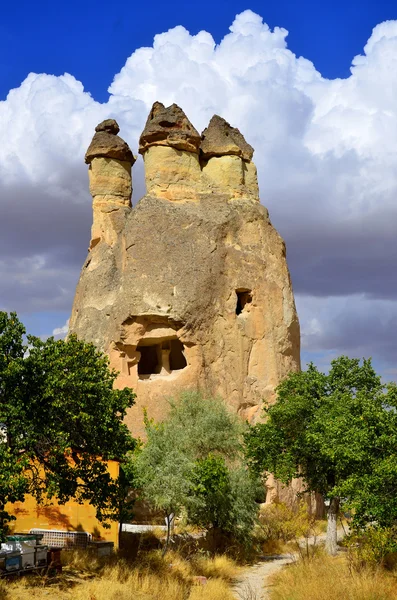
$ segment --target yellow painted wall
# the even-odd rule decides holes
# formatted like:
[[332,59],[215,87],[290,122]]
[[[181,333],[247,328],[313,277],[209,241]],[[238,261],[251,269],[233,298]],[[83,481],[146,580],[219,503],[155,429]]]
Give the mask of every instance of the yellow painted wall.
[[[6,510],[15,516],[16,520],[11,522],[10,525],[13,531],[24,533],[34,528],[43,529],[54,529],[66,531],[83,531],[92,534],[93,538],[97,540],[113,541],[116,548],[118,545],[118,523],[113,522],[109,522],[111,528],[107,529],[95,518],[95,508],[88,503],[80,504],[74,501],[70,501],[63,505],[60,505],[55,501],[50,504],[38,505],[32,496],[26,496],[25,501],[7,505]],[[118,478],[119,464],[117,461],[109,461],[108,466],[109,472],[112,478]]]

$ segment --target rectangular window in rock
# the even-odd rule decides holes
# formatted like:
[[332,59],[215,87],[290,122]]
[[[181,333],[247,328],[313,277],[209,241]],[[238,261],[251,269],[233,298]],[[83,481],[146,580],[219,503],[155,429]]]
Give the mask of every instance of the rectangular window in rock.
[[140,354],[140,358],[138,364],[138,375],[145,377],[154,374],[168,375],[173,371],[184,369],[188,365],[183,352],[184,348],[183,344],[177,339],[168,339],[151,345],[139,344],[136,349]]
[[241,314],[252,301],[252,294],[250,290],[244,289],[237,289],[236,292],[237,299],[236,306],[236,315],[237,315]]
[[156,374],[160,373],[161,369],[161,347],[160,343],[155,345],[147,346],[146,345],[138,346],[137,349],[141,354],[138,364],[138,375],[145,375]]
[[169,360],[170,367],[171,371],[177,370],[181,370],[187,366],[187,362],[183,352],[183,344],[177,339],[173,339],[175,340],[171,340],[171,346]]

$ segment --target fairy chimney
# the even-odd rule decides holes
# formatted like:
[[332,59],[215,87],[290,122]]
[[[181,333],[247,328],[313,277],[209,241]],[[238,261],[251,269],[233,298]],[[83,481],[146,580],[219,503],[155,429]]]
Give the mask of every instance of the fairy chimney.
[[135,159],[126,143],[118,137],[118,125],[112,120],[100,124],[86,155],[90,168],[90,190],[93,197],[94,222],[91,246],[78,283],[70,323],[70,332],[94,344],[109,355],[112,366],[119,371],[117,386],[133,388],[138,400],[125,418],[134,435],[143,434],[143,407],[155,421],[164,418],[168,409],[167,399],[186,389],[198,389],[223,397],[231,409],[253,422],[259,418],[264,401],[273,401],[277,384],[291,371],[299,369],[299,326],[286,259],[284,242],[270,223],[267,209],[260,203],[253,149],[240,132],[219,116],[214,116],[201,136],[176,104],[166,108],[157,101],[153,106],[139,142],[139,152],[143,155],[147,194],[131,209],[131,167]]
[[135,159],[127,143],[118,136],[119,127],[116,121],[112,119],[107,119],[99,124],[95,129],[96,132],[85,155],[85,161],[89,166],[89,172],[90,192],[93,198],[93,223],[90,248],[94,247],[101,239],[110,245],[115,244],[124,226],[125,219],[131,207],[132,184],[131,169]]

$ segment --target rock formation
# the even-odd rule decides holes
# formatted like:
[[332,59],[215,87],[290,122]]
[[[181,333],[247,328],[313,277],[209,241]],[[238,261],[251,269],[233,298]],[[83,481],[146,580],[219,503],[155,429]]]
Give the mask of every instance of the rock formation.
[[110,245],[116,244],[123,229],[126,217],[130,210],[132,189],[131,169],[135,159],[128,145],[118,135],[119,127],[116,121],[112,119],[108,119],[99,124],[95,130],[95,134],[85,156],[85,161],[89,166],[90,192],[93,198],[93,221],[91,245],[91,249],[101,240]]
[[70,331],[95,344],[110,356],[111,365],[119,371],[117,386],[130,386],[137,394],[137,403],[125,418],[134,435],[143,433],[143,407],[147,408],[150,417],[160,419],[166,415],[167,399],[191,387],[222,396],[231,408],[252,421],[259,418],[263,402],[273,400],[275,387],[288,372],[299,368],[299,327],[285,254],[284,242],[270,223],[267,209],[260,203],[252,148],[240,133],[219,116],[214,116],[201,137],[178,105],[166,107],[156,101],[140,139],[139,151],[144,159],[147,194],[131,208],[131,167],[135,159],[126,143],[118,137],[117,122],[109,120],[100,124],[86,155],[90,168],[90,190],[93,197],[94,220],[91,245],[77,288],[70,324]]

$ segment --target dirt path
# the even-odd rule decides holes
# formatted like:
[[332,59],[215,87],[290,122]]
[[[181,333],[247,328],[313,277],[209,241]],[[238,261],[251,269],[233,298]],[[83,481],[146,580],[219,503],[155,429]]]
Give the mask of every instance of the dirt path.
[[[268,600],[270,596],[269,592],[270,588],[269,582],[270,576],[281,569],[286,565],[297,560],[298,554],[291,553],[282,555],[264,556],[254,565],[248,568],[240,575],[239,579],[233,587],[233,590],[236,600]],[[322,534],[308,539],[309,545],[322,544],[325,542],[325,534]],[[338,528],[338,540],[341,540],[345,534],[344,530]]]
[[233,590],[236,600],[265,600],[269,598],[268,587],[269,577],[287,564],[291,563],[295,559],[291,553],[285,555],[281,555],[262,557],[260,561],[243,572],[240,577],[238,582],[233,586]]

